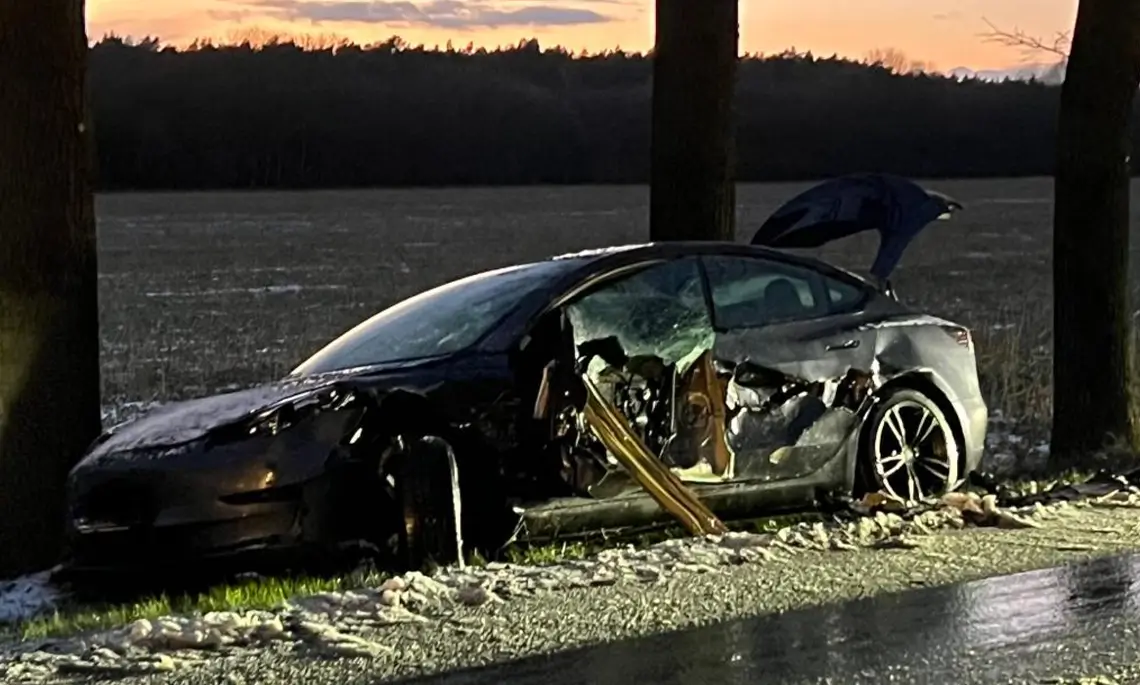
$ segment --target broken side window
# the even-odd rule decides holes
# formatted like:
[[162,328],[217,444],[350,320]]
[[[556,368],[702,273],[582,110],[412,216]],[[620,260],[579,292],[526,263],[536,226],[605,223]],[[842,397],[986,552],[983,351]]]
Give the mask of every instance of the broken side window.
[[708,274],[717,327],[724,330],[758,327],[778,322],[800,320],[825,316],[829,310],[829,297],[820,274],[805,268],[769,260],[747,257],[705,257],[704,262]]
[[711,348],[714,338],[711,320],[705,301],[698,263],[695,258],[684,258],[648,267],[629,276],[604,284],[569,305],[566,310],[572,324],[575,344],[580,347],[585,343],[614,338],[628,358],[657,357],[666,365],[676,365],[679,371],[684,371],[706,350]]

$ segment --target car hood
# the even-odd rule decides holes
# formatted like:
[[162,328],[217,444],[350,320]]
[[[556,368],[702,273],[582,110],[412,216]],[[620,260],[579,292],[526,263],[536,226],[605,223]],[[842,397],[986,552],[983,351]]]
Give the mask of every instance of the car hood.
[[249,389],[164,405],[139,418],[109,429],[95,441],[81,463],[90,463],[110,454],[178,447],[196,441],[221,428],[241,422],[284,403],[298,401],[321,393],[354,378],[401,371],[437,360],[428,359],[379,365],[304,377],[287,378]]
[[938,218],[947,218],[964,205],[945,194],[927,189],[906,178],[884,174],[856,174],[832,179],[811,188],[787,202],[769,217],[751,239],[752,244],[778,248],[810,248],[869,230],[880,232],[880,246],[870,270],[872,275],[885,280],[896,266],[910,241],[929,224]]

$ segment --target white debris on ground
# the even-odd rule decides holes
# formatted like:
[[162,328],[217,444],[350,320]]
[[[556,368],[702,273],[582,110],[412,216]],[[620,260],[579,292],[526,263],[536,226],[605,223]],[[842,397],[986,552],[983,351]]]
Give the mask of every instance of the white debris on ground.
[[50,640],[37,645],[19,645],[0,652],[0,675],[4,682],[38,682],[67,673],[115,675],[168,672],[234,648],[253,647],[273,642],[319,655],[365,658],[386,654],[391,649],[376,638],[387,628],[403,624],[440,622],[458,607],[476,607],[542,593],[617,584],[653,584],[679,575],[716,572],[726,567],[792,557],[806,550],[839,551],[866,548],[914,549],[924,547],[924,536],[940,529],[982,526],[1037,528],[1086,506],[1140,506],[1140,496],[1134,487],[1109,498],[1024,507],[1015,511],[998,508],[995,496],[953,492],[938,500],[919,504],[902,502],[878,493],[862,501],[876,513],[845,522],[798,523],[773,533],[734,532],[717,537],[671,539],[640,549],[630,546],[605,550],[592,557],[537,566],[502,563],[443,569],[431,576],[416,572],[390,578],[375,587],[296,598],[270,611],[215,612],[197,616],[167,616],[155,619],[140,619],[124,627],[82,636]]
[[6,581],[0,581],[0,624],[22,621],[52,610],[63,597],[62,593],[50,583],[50,579],[53,571],[49,570]]

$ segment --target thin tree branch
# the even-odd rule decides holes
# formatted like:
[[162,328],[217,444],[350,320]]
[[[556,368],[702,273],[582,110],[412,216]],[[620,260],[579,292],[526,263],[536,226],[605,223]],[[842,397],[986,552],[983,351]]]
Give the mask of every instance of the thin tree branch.
[[1063,60],[1068,59],[1072,36],[1070,31],[1056,33],[1051,42],[1029,34],[1015,27],[1012,31],[1002,30],[987,19],[982,19],[991,30],[981,34],[981,38],[986,42],[994,43],[1021,50],[1025,61],[1035,56],[1042,54],[1051,54]]

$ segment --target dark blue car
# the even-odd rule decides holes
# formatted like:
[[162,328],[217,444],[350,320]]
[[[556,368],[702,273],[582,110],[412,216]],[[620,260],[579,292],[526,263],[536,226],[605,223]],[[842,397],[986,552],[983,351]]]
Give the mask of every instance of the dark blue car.
[[489,556],[509,542],[680,520],[695,532],[716,532],[721,521],[781,508],[810,506],[830,494],[883,490],[912,501],[955,488],[980,464],[988,414],[979,390],[971,332],[961,325],[911,310],[882,288],[904,245],[923,225],[961,206],[944,196],[912,188],[900,179],[861,176],[826,184],[780,209],[753,241],[778,246],[810,246],[861,230],[879,230],[883,236],[875,283],[833,266],[761,245],[685,242],[614,247],[476,274],[399,302],[345,333],[278,382],[244,391],[169,405],[102,435],[70,475],[67,525],[72,569],[115,570],[216,558],[239,564],[261,553],[314,552],[354,546],[395,565],[454,560],[475,549]]

